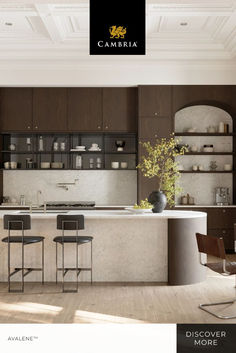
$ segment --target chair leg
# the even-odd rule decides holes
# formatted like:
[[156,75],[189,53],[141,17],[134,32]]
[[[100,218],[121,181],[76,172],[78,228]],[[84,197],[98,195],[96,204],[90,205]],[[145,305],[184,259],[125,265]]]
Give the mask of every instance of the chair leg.
[[220,302],[208,304],[201,304],[200,303],[199,308],[202,310],[212,315],[217,318],[222,319],[231,319],[236,318],[236,314],[233,316],[225,316],[216,314],[213,312],[205,308],[205,307],[212,306],[222,305],[229,304],[234,304],[232,303],[236,302],[236,298],[234,299],[223,302]]
[[44,284],[44,240],[42,240],[42,284]]

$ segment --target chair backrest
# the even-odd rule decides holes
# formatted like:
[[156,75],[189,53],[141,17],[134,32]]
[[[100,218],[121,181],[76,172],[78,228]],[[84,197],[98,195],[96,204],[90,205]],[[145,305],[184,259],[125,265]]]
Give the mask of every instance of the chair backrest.
[[215,236],[206,235],[198,233],[196,233],[196,235],[198,247],[199,252],[214,256],[222,259],[226,259],[225,249],[224,244],[223,238],[213,237]]
[[31,219],[30,215],[4,215],[4,219],[3,226],[4,224],[4,229],[17,230],[23,230],[21,229],[27,230],[31,229]]
[[72,230],[80,229],[84,229],[84,216],[82,215],[58,215],[57,218],[57,229]]

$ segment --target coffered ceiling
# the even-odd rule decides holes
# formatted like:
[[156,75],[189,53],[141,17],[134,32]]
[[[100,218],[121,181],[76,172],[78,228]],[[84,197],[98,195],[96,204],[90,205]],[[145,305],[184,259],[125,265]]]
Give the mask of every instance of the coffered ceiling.
[[[218,0],[211,1],[195,0],[181,1],[165,0],[161,1],[147,0],[146,21],[147,45],[147,55],[143,57],[119,57],[119,61],[132,62],[136,61],[159,62],[175,61],[183,62],[187,60],[191,62],[223,62],[227,64],[236,65],[236,1]],[[80,62],[92,63],[104,60],[117,60],[117,57],[97,57],[89,56],[89,8],[88,1],[59,1],[55,4],[48,4],[44,1],[29,4],[25,4],[21,1],[0,2],[0,62],[22,62],[26,61],[46,63],[51,62],[55,64],[68,64],[75,61]]]

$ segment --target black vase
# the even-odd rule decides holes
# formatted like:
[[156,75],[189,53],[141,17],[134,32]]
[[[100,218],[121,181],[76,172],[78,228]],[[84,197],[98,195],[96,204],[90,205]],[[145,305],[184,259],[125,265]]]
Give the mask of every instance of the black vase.
[[167,200],[165,194],[161,191],[153,191],[149,196],[147,201],[153,205],[152,212],[155,213],[160,213],[165,209],[167,202]]

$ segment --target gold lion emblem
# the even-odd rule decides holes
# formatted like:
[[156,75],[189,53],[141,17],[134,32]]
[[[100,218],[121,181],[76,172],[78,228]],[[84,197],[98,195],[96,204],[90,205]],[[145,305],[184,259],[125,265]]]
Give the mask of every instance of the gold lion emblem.
[[126,32],[126,28],[125,28],[122,26],[111,26],[109,29],[110,34],[111,34],[110,38],[122,38],[122,40],[125,36]]

